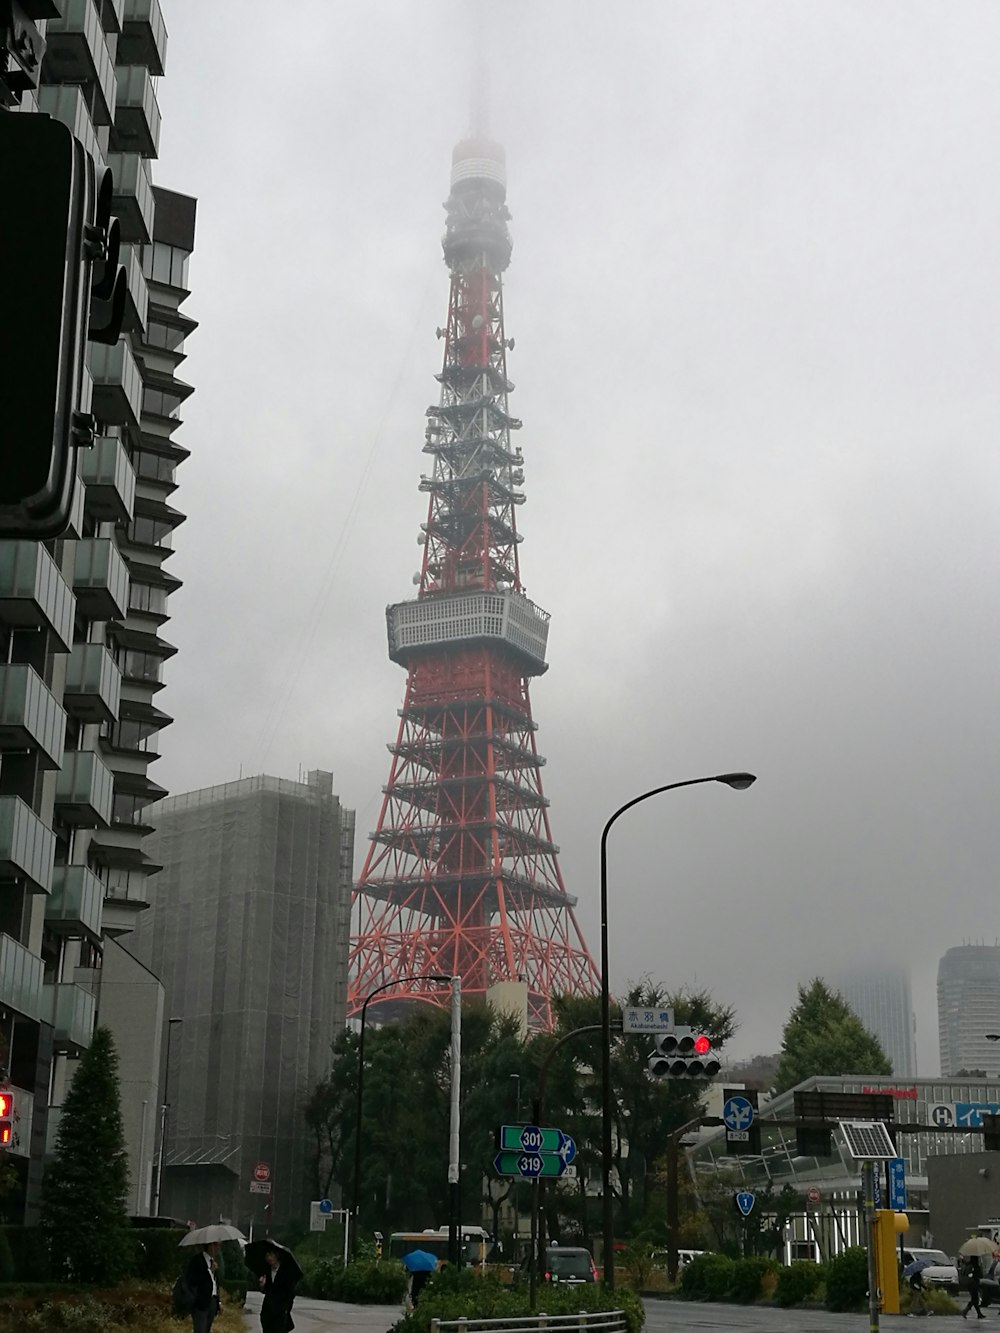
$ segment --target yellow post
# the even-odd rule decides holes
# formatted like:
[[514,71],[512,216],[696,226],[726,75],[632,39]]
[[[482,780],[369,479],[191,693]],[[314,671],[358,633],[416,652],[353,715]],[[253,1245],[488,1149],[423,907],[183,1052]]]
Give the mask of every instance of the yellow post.
[[897,1236],[908,1231],[909,1223],[906,1215],[889,1210],[876,1210],[874,1216],[874,1245],[877,1281],[881,1296],[881,1307],[883,1314],[900,1314]]

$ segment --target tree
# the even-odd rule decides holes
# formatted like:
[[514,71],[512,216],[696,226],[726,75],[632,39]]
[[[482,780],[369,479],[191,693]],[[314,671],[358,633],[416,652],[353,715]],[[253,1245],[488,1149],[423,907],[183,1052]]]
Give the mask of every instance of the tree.
[[56,1271],[72,1281],[93,1284],[113,1284],[128,1276],[133,1266],[133,1247],[127,1211],[128,1171],[118,1081],[118,1058],[109,1029],[100,1026],[80,1061],[64,1101],[58,1130],[55,1159],[46,1171],[43,1182],[42,1224]]
[[783,1031],[781,1058],[777,1073],[776,1090],[782,1092],[812,1076],[851,1074],[884,1076],[892,1074],[892,1066],[876,1037],[871,1034],[839,993],[828,988],[818,976],[807,986],[798,986],[798,1001],[791,1011]]

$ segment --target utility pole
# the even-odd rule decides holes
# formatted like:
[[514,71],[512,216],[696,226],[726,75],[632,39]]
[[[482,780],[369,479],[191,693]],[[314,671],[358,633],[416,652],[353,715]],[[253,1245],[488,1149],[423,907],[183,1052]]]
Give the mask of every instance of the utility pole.
[[448,1177],[449,1193],[449,1261],[456,1267],[461,1264],[460,1223],[460,1111],[461,1075],[461,976],[452,976],[451,981],[451,1063],[450,1120]]

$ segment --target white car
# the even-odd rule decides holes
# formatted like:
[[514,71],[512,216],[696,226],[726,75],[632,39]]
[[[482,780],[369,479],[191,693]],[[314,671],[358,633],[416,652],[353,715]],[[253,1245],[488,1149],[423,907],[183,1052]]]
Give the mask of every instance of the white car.
[[959,1283],[956,1263],[944,1251],[936,1249],[918,1248],[904,1248],[902,1255],[904,1269],[911,1263],[917,1260],[930,1261],[923,1269],[921,1274],[924,1284],[929,1287],[934,1287],[957,1291]]

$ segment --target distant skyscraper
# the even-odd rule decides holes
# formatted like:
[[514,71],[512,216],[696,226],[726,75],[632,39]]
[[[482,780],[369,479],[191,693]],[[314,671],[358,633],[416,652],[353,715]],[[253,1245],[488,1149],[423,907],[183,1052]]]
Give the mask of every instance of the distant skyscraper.
[[909,975],[906,969],[878,966],[863,970],[859,969],[832,975],[828,983],[838,990],[869,1032],[876,1036],[893,1067],[894,1077],[913,1078],[917,1073],[915,1026]]
[[1000,1043],[987,1041],[986,1034],[1000,1032],[1000,945],[961,945],[948,950],[940,961],[938,971],[938,1015],[941,1076],[953,1075],[960,1070],[984,1070],[990,1077],[1000,1076]]
[[[208,1221],[221,1216],[262,1223],[266,1204],[273,1204],[272,1222],[300,1223],[315,1195],[304,1109],[312,1090],[329,1069],[331,1041],[345,1021],[354,813],[341,807],[329,772],[311,772],[306,783],[260,776],[180,795],[157,803],[147,814],[156,831],[145,840],[145,852],[164,869],[151,881],[151,903],[128,947],[162,979],[169,1018],[182,1020],[173,1029],[163,1087],[169,1110],[159,1213]],[[254,1180],[257,1163],[268,1163],[270,1180]]]

